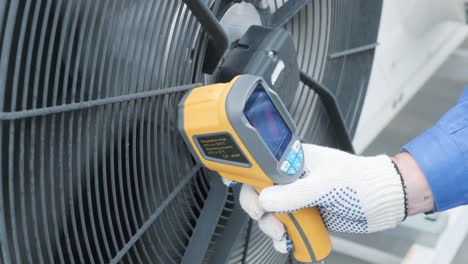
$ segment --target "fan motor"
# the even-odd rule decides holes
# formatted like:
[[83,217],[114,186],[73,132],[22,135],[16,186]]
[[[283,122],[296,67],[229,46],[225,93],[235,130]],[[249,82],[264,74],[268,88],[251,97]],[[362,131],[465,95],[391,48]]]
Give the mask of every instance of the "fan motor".
[[259,26],[251,26],[240,40],[239,40],[232,45],[220,67],[217,77],[218,82],[228,82],[236,76],[243,74],[251,74],[263,77],[266,82],[278,93],[287,107],[291,105],[297,88],[299,85],[300,73],[297,61],[297,54],[294,42],[290,33],[280,28],[275,29]]

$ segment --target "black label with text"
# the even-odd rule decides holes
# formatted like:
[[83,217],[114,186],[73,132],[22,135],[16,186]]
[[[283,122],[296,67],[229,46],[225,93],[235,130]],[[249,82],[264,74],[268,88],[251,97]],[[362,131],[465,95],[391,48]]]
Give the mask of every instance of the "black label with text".
[[222,133],[224,134],[219,134],[204,136],[197,136],[196,139],[203,153],[206,157],[233,162],[240,163],[249,164],[247,159],[242,152],[239,147],[228,133]]

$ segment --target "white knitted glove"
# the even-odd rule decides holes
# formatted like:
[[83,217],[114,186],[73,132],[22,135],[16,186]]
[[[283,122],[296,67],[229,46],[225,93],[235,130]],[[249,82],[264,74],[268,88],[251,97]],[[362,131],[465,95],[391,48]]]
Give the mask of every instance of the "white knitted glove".
[[313,145],[303,144],[305,163],[306,176],[291,184],[274,186],[264,189],[259,196],[252,187],[244,185],[240,195],[240,202],[243,209],[254,219],[259,221],[259,227],[273,239],[273,244],[278,251],[285,253],[291,249],[291,244],[283,226],[271,213],[280,213],[290,212],[307,207],[318,207],[328,231],[335,232],[357,233],[361,234],[374,232],[394,227],[403,221],[406,215],[406,195],[403,185],[403,181],[396,167],[388,156],[382,155],[374,157],[362,157],[353,155],[334,149]]

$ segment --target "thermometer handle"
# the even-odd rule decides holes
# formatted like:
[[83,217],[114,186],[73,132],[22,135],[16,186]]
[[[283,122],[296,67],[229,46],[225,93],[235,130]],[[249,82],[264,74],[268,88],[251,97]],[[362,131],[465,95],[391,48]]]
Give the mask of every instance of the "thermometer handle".
[[[288,234],[292,241],[294,249],[293,255],[296,261],[303,263],[314,263],[325,259],[330,253],[332,249],[332,244],[327,230],[320,215],[318,208],[309,207],[287,214],[275,214],[275,216],[284,224]],[[258,192],[263,188],[256,188]]]

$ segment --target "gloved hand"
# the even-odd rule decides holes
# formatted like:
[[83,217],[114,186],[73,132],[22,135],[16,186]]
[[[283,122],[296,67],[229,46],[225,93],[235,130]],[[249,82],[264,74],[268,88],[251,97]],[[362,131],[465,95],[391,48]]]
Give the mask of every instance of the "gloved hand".
[[306,175],[295,182],[287,185],[277,185],[264,189],[259,195],[251,186],[245,185],[241,188],[240,201],[241,205],[251,218],[257,220],[261,230],[272,238],[274,246],[279,252],[286,253],[291,249],[292,245],[283,225],[271,213],[287,213],[307,207],[318,207],[328,231],[335,232],[357,233],[361,234],[374,232],[394,227],[403,221],[407,214],[406,193],[403,180],[396,166],[388,156],[382,155],[374,157],[362,157],[353,155],[334,149],[313,145],[303,144]]

